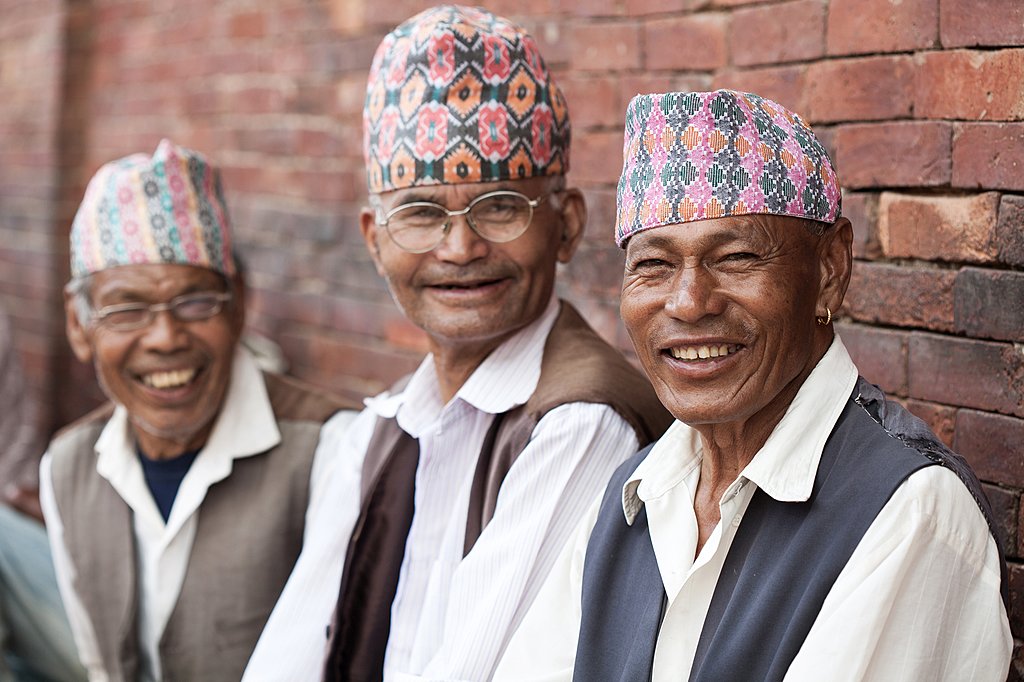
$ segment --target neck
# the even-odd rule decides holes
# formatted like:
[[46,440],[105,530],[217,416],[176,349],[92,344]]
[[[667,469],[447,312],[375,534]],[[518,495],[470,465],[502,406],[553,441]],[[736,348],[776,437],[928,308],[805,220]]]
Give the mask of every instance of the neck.
[[449,402],[491,352],[500,344],[500,340],[476,344],[443,344],[431,343],[435,369],[443,401],[446,405]]
[[196,433],[177,437],[163,437],[152,434],[141,428],[137,424],[133,424],[132,429],[136,439],[137,447],[147,459],[156,461],[172,459],[184,453],[201,449],[206,443],[213,425],[208,426]]

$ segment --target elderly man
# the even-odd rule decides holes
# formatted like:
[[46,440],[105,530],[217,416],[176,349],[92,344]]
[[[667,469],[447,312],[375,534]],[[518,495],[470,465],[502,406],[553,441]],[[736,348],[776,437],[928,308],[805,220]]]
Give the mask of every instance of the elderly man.
[[670,420],[647,381],[554,294],[556,266],[569,261],[584,231],[585,207],[579,190],[565,188],[570,133],[566,106],[531,37],[521,28],[482,10],[448,6],[425,11],[386,36],[372,64],[365,109],[365,151],[371,208],[362,213],[361,228],[372,259],[403,313],[427,334],[431,353],[411,377],[369,402],[339,446],[338,468],[317,525],[246,672],[249,679],[309,681],[320,675],[327,645],[326,680],[485,680],[568,535],[608,475],[638,447],[659,436]]
[[262,372],[238,342],[243,328],[245,291],[231,254],[228,216],[217,172],[203,156],[164,140],[152,157],[139,153],[103,166],[90,183],[71,230],[72,277],[66,293],[67,333],[76,357],[91,362],[110,403],[63,430],[51,443],[41,468],[41,497],[59,583],[79,652],[92,680],[238,680],[302,546],[310,483],[325,459],[315,456],[322,424],[342,405],[296,382]]
[[624,170],[618,188],[617,242],[627,250],[620,311],[641,363],[676,422],[661,439],[622,466],[562,557],[508,650],[496,680],[631,680],[1004,680],[1012,644],[1001,594],[1006,575],[987,504],[967,464],[942,445],[926,426],[862,379],[832,325],[851,274],[851,224],[840,216],[840,190],[831,161],[811,130],[791,111],[753,94],[718,91],[637,96],[627,110]]

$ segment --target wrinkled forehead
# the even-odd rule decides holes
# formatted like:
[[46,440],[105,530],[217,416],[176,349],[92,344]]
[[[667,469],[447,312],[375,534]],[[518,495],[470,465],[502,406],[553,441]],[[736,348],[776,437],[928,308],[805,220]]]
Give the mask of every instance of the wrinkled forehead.
[[641,231],[629,237],[624,244],[627,254],[636,249],[652,245],[674,251],[688,251],[713,248],[725,244],[740,244],[765,248],[780,244],[813,245],[817,238],[808,228],[809,221],[797,217],[766,214],[746,214],[687,222],[671,223]]
[[405,188],[371,195],[371,203],[378,205],[385,210],[415,201],[430,201],[454,210],[464,207],[477,197],[487,193],[499,190],[509,190],[518,192],[533,200],[542,194],[560,189],[565,182],[560,177],[535,177],[494,182],[459,184],[450,185],[442,184]]
[[89,276],[91,296],[95,304],[114,298],[136,297],[146,300],[167,297],[195,291],[222,290],[227,286],[227,280],[221,273],[205,267],[180,264],[138,264],[113,267],[97,271]]

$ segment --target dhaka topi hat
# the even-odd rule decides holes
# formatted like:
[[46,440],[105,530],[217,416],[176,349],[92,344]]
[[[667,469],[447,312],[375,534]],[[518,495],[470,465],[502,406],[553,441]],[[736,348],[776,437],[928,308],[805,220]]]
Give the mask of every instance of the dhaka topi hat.
[[725,90],[716,91],[638,95],[627,105],[622,171],[617,190],[616,243],[621,247],[634,233],[655,227],[722,217],[761,213],[802,218],[828,223],[834,222],[840,214],[841,196],[836,171],[826,151],[809,126],[796,114],[777,103],[754,94]]
[[219,171],[202,155],[163,139],[151,157],[145,154],[135,154],[106,164],[100,168],[90,181],[71,228],[71,271],[75,278],[117,266],[137,264],[184,264],[205,267],[229,276],[236,271],[231,252],[230,222],[222,191]]
[[414,186],[498,181],[564,174],[568,169],[570,126],[565,98],[553,80],[532,37],[522,28],[483,9],[449,5],[429,9],[404,22],[384,38],[374,57],[369,75],[364,112],[364,154],[369,192],[377,193]]

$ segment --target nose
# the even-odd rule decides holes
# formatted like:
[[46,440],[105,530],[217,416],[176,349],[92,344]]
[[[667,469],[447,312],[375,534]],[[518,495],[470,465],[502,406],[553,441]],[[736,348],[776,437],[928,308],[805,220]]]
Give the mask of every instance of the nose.
[[465,264],[486,256],[489,248],[489,243],[473,230],[466,215],[457,215],[450,218],[451,222],[448,230],[441,242],[434,250],[434,255],[440,260],[457,264]]
[[169,310],[162,310],[154,313],[153,319],[145,329],[143,343],[148,350],[164,353],[169,353],[181,350],[189,345],[188,336],[185,329],[185,324],[173,316]]
[[720,315],[723,311],[723,299],[717,292],[718,286],[715,275],[700,263],[678,268],[671,293],[667,299],[665,309],[668,314],[681,321],[688,323],[696,323],[706,316]]

